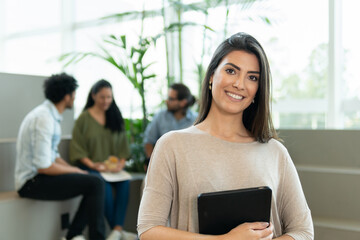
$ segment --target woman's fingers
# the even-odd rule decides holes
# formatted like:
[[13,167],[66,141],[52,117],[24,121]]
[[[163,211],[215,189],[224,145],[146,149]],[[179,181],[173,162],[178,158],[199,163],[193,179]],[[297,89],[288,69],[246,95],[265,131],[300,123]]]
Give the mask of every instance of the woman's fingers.
[[229,236],[228,237],[227,239],[244,239],[251,240],[268,240],[272,239],[273,235],[273,225],[265,222],[254,222],[252,223],[245,223],[240,225],[232,230],[227,234],[225,234]]
[[254,230],[261,230],[265,229],[269,227],[269,223],[267,222],[254,222],[252,223],[245,223],[248,227],[249,228],[253,229]]
[[258,230],[260,234],[261,239],[267,240],[268,239],[272,239],[273,235],[273,226],[270,222],[270,224],[267,228],[260,230]]

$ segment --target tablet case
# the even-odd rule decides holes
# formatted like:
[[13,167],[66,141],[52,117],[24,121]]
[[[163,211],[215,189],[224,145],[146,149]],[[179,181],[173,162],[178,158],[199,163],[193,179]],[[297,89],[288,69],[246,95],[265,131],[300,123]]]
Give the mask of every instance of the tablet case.
[[225,234],[240,224],[247,222],[270,222],[271,199],[272,191],[269,187],[264,186],[260,187],[234,190],[207,193],[203,193],[198,196],[199,233],[205,234],[216,235]]

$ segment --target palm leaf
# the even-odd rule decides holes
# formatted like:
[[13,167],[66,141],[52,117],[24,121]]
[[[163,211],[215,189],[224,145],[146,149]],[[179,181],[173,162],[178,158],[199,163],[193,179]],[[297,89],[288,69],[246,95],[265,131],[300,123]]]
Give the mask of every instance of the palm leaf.
[[160,16],[161,14],[161,9],[159,10],[154,10],[136,11],[132,11],[114,14],[110,15],[100,18],[101,23],[102,22],[113,21],[118,21],[116,22],[127,20],[135,20],[140,19],[143,17],[147,18],[149,17],[153,17]]

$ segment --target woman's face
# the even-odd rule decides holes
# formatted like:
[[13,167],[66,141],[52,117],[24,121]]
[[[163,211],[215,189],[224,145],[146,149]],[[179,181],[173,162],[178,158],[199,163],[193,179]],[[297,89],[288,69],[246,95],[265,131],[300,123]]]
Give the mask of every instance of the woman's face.
[[222,113],[231,114],[242,114],[245,109],[251,104],[257,92],[259,84],[260,74],[260,69],[258,59],[254,54],[239,50],[240,51],[233,51],[224,57],[210,79],[212,86],[212,103],[211,108],[214,108]]
[[100,89],[97,93],[92,95],[94,101],[94,105],[100,109],[105,111],[108,110],[113,100],[112,91],[112,89],[107,87],[103,87],[105,88]]

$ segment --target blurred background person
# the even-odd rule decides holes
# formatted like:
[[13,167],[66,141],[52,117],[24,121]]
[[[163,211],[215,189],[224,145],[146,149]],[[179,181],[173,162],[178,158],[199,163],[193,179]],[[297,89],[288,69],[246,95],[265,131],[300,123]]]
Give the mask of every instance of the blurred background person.
[[104,183],[97,177],[89,174],[80,168],[69,165],[59,154],[58,148],[61,138],[61,128],[60,123],[62,119],[62,113],[67,109],[72,109],[75,97],[75,91],[78,86],[77,81],[71,76],[64,73],[53,75],[44,81],[44,92],[47,100],[27,114],[21,125],[18,136],[15,178],[16,189],[21,197],[40,200],[65,200],[81,195],[82,199],[78,209],[68,231],[65,239],[72,239],[83,240],[82,232],[88,223],[89,228],[89,239],[96,240],[105,239],[104,210]]
[[[105,182],[105,216],[112,230],[111,234],[109,235],[108,240],[131,240],[136,239],[136,235],[123,230],[129,195],[129,180],[114,182],[108,182],[102,177],[101,172],[110,172],[117,173],[123,170],[126,160],[130,154],[129,146],[126,135],[123,117],[113,97],[112,86],[107,80],[100,80],[94,84],[89,93],[87,101],[83,111],[75,123],[70,144],[70,160],[81,168],[101,177]],[[111,165],[107,164],[111,160]]]
[[145,152],[147,159],[145,163],[145,167],[146,169],[155,145],[158,139],[164,134],[172,130],[178,130],[186,128],[192,126],[198,114],[190,110],[189,107],[193,106],[196,101],[195,97],[191,93],[188,87],[181,83],[175,83],[170,86],[168,93],[168,97],[166,101],[167,109],[163,110],[156,114],[151,122],[147,127],[145,131],[144,138]]

